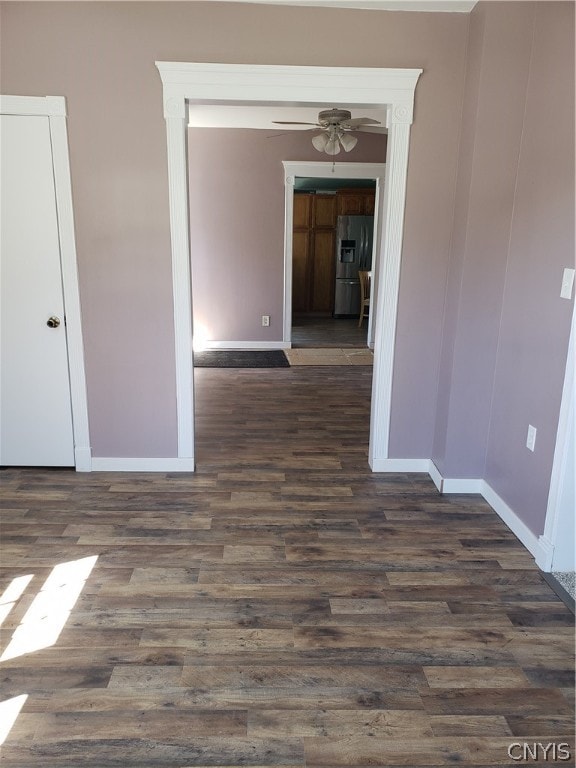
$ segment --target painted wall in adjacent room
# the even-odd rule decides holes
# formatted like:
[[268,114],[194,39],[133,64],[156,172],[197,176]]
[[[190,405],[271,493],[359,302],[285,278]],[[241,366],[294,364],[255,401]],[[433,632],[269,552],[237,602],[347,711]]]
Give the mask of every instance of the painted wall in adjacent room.
[[[190,211],[193,311],[196,330],[207,339],[228,342],[251,341],[282,342],[283,333],[284,245],[285,196],[283,160],[332,163],[330,158],[313,149],[309,132],[295,131],[282,133],[259,130],[190,128],[189,133]],[[339,154],[337,162],[385,162],[386,136],[370,133],[360,134],[357,146],[343,157]],[[261,315],[270,315],[270,327],[262,328]]]

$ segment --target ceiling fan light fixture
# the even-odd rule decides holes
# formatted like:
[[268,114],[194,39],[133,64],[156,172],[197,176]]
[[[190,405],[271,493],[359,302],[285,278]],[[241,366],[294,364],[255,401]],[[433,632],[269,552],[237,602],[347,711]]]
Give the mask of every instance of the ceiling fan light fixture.
[[352,150],[356,146],[358,139],[350,134],[348,133],[343,133],[340,137],[340,142],[345,151],[348,152]]
[[340,153],[340,144],[337,137],[333,137],[328,140],[324,150],[326,154],[331,155],[336,155]]
[[340,145],[347,152],[351,151],[357,144],[357,138],[350,135],[349,131],[362,130],[364,126],[380,125],[380,121],[366,117],[352,118],[349,110],[333,108],[328,110],[322,110],[318,115],[318,123],[291,121],[272,121],[276,124],[287,125],[312,125],[323,131],[312,138],[312,144],[317,151],[324,152],[329,155],[336,155],[340,153]]
[[326,145],[328,144],[329,138],[326,133],[322,132],[312,138],[312,143],[315,149],[321,152],[325,151]]

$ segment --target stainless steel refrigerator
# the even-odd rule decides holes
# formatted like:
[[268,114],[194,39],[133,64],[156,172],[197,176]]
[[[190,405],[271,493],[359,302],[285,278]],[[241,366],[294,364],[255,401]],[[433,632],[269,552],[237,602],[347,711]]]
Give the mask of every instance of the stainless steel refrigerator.
[[336,255],[336,271],[334,313],[335,318],[343,317],[358,316],[360,309],[360,283],[358,274],[359,270],[370,271],[372,263],[374,216],[339,216],[337,222]]

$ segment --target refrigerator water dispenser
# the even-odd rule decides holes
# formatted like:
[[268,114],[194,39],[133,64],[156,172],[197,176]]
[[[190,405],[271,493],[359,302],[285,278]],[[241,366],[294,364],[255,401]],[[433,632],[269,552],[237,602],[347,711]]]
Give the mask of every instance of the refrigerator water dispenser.
[[355,260],[356,244],[356,240],[350,240],[346,239],[340,241],[340,262],[345,263],[353,263]]

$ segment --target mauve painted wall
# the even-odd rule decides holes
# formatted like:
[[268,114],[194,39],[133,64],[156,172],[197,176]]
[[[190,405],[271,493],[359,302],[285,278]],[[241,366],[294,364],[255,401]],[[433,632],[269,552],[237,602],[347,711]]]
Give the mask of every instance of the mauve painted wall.
[[[559,297],[563,268],[575,266],[574,219],[575,202],[574,193],[574,3],[539,3],[534,10],[534,37],[511,231],[496,368],[485,477],[492,487],[516,511],[535,535],[543,532],[564,375],[573,303]],[[529,422],[538,429],[535,451],[531,452],[524,446]]]
[[[536,535],[543,530],[573,302],[559,298],[563,267],[574,265],[574,6],[567,3],[481,3],[472,14],[468,76],[450,273],[433,459],[446,478],[484,478]],[[524,446],[529,422],[539,429],[536,450],[533,454]]]
[[[212,129],[189,129],[190,204],[191,250],[194,324],[204,328],[208,339],[219,341],[282,341],[283,328],[284,238],[284,170],[281,161],[331,161],[313,148],[309,132],[293,131],[284,135],[262,130]],[[386,136],[366,133],[359,135],[358,145],[343,157],[338,155],[338,162],[385,162]],[[271,315],[270,327],[262,328],[260,318],[264,314]]]
[[[409,50],[415,45],[414,63],[405,66],[421,66],[424,70],[416,87],[415,119],[411,131],[404,232],[396,336],[389,449],[389,458],[422,458],[431,456],[435,420],[441,334],[453,217],[454,197],[465,72],[468,15],[450,14],[455,25],[453,38],[446,29],[435,33],[437,46],[431,48],[426,29],[427,18],[443,14],[416,14],[422,24],[418,37],[411,35]],[[399,47],[408,43],[407,37]],[[398,52],[398,61],[404,57]]]
[[473,42],[469,54],[470,68],[467,91],[465,131],[462,138],[459,182],[457,188],[453,248],[449,287],[450,314],[446,317],[446,349],[453,346],[450,364],[444,354],[440,390],[442,401],[449,392],[449,408],[439,408],[437,427],[445,442],[443,454],[433,456],[442,475],[452,478],[483,478],[490,414],[493,378],[519,152],[523,121],[532,34],[532,13],[519,3],[483,5],[472,15],[471,38]]
[[391,435],[391,456],[429,456],[432,446],[443,307],[450,240],[469,17],[465,14],[400,13],[216,3],[122,2],[4,2],[0,30],[2,92],[25,95],[53,94],[66,96],[85,344],[92,449],[95,456],[176,456],[175,366],[174,362],[166,146],[161,84],[154,60],[344,66],[421,67],[425,70],[418,83],[408,177],[405,242],[401,279]]
[[446,468],[444,460],[447,444],[447,426],[450,413],[450,402],[454,352],[458,327],[458,317],[460,306],[460,292],[463,276],[466,235],[474,154],[473,150],[476,126],[475,119],[480,83],[483,25],[476,22],[470,26],[468,45],[468,58],[460,141],[460,154],[454,204],[454,223],[447,280],[444,313],[443,335],[439,371],[436,419],[432,455],[434,461],[442,475],[446,477]]

